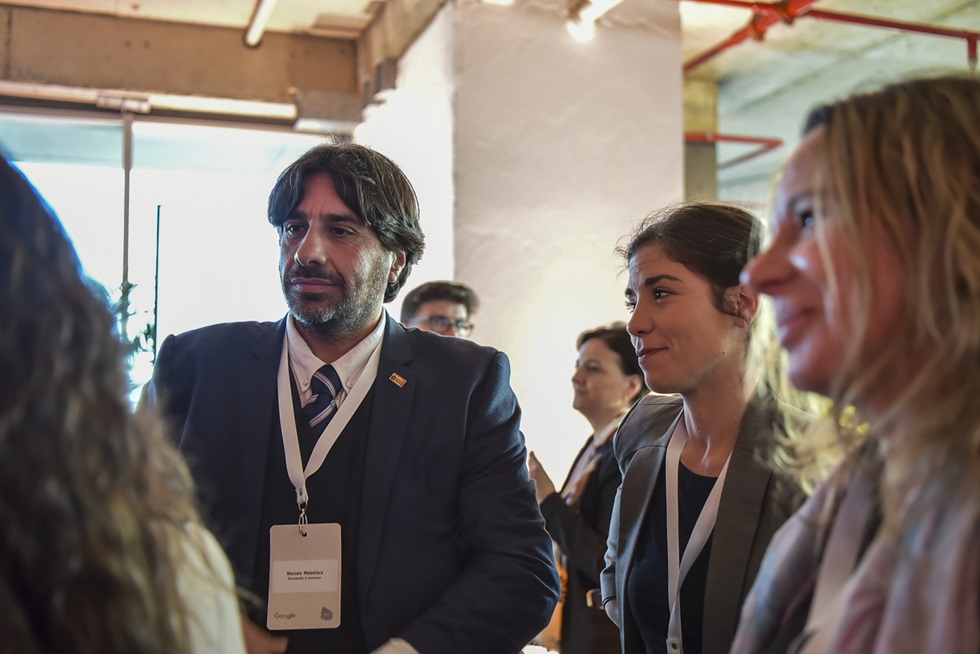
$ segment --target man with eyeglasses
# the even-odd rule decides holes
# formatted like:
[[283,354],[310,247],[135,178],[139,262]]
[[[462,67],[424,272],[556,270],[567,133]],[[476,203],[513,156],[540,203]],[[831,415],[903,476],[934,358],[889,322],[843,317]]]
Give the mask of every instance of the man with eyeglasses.
[[437,281],[423,284],[411,291],[404,299],[401,312],[401,323],[407,327],[416,327],[422,330],[449,336],[467,337],[472,333],[474,326],[470,319],[479,306],[479,301],[474,291],[465,285],[446,281]]

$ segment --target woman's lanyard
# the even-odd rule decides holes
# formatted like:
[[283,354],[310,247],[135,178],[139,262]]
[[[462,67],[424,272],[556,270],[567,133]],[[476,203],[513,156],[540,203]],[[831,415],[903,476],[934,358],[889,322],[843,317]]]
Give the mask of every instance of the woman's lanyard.
[[318,439],[304,471],[302,464],[291,391],[287,339],[284,337],[278,375],[278,401],[281,430],[288,476],[296,491],[296,500],[300,512],[299,521],[300,532],[304,532],[307,521],[305,510],[309,499],[305,480],[318,471],[324,460],[375,381],[380,360],[381,342],[376,346],[348,395]]
[[703,507],[681,558],[679,551],[679,525],[678,480],[681,453],[688,440],[682,412],[676,422],[668,447],[666,461],[667,466],[666,475],[668,599],[670,606],[670,616],[668,628],[667,647],[668,654],[683,654],[680,589],[690,569],[700,554],[714,527],[726,475],[731,456],[726,461]]
[[870,477],[861,471],[849,486],[832,527],[818,574],[812,602],[804,632],[808,636],[799,650],[800,654],[824,654],[830,651],[846,609],[852,573],[858,561],[865,528],[871,515],[875,487]]

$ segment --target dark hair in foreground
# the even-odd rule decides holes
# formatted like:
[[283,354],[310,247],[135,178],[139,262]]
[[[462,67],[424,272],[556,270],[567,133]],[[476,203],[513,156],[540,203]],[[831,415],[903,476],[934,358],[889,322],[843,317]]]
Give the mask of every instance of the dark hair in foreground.
[[639,364],[631,338],[623,322],[614,322],[607,326],[585,331],[579,335],[576,344],[576,348],[581,348],[584,343],[593,339],[601,340],[609,349],[618,355],[621,370],[626,376],[635,375],[639,376],[641,383],[639,390],[630,400],[631,404],[636,402],[640,398],[650,392],[643,382],[643,371]]
[[465,285],[447,281],[435,281],[425,283],[415,288],[406,295],[403,301],[400,317],[402,322],[416,317],[422,304],[434,301],[445,301],[463,305],[466,309],[468,319],[476,312],[479,306],[479,301],[474,291]]
[[269,196],[268,219],[280,232],[284,223],[303,200],[305,179],[310,175],[323,172],[331,176],[340,199],[376,233],[382,245],[389,251],[403,251],[406,256],[406,264],[397,280],[387,285],[384,301],[391,302],[405,283],[415,263],[419,261],[424,249],[424,236],[419,223],[419,209],[416,194],[409,180],[395,163],[380,153],[363,146],[348,142],[344,143],[326,143],[310,149],[281,173]]
[[181,566],[184,525],[197,522],[188,473],[156,420],[148,416],[135,417],[128,401],[129,386],[121,348],[106,301],[81,275],[76,254],[57,221],[24,178],[7,161],[0,159],[0,428],[0,631],[3,651],[26,653],[178,653],[188,651],[188,619],[179,600],[175,571]]

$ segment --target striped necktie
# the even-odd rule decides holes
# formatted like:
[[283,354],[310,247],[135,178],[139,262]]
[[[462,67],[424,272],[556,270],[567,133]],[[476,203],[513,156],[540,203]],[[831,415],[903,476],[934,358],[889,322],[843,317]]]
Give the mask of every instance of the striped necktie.
[[309,423],[314,436],[319,437],[335,413],[337,407],[335,399],[342,387],[338,374],[332,365],[325,365],[314,373],[311,382],[311,388],[313,395],[303,407],[302,410]]

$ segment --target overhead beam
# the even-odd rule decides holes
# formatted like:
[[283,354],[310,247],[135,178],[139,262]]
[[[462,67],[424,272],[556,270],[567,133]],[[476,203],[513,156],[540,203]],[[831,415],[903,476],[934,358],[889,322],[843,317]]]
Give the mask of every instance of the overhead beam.
[[431,22],[447,0],[388,0],[378,4],[373,19],[362,33],[358,41],[358,77],[364,104],[370,103],[377,92],[394,87],[397,63],[422,32]]
[[246,48],[240,29],[135,19],[92,14],[17,7],[0,8],[0,79],[8,88],[45,87],[74,89],[84,96],[89,91],[118,91],[130,96],[161,94],[189,98],[205,97],[228,100],[293,105],[299,96],[337,115],[320,117],[345,121],[358,120],[361,106],[357,67],[357,44],[355,40],[267,32],[259,48]]

